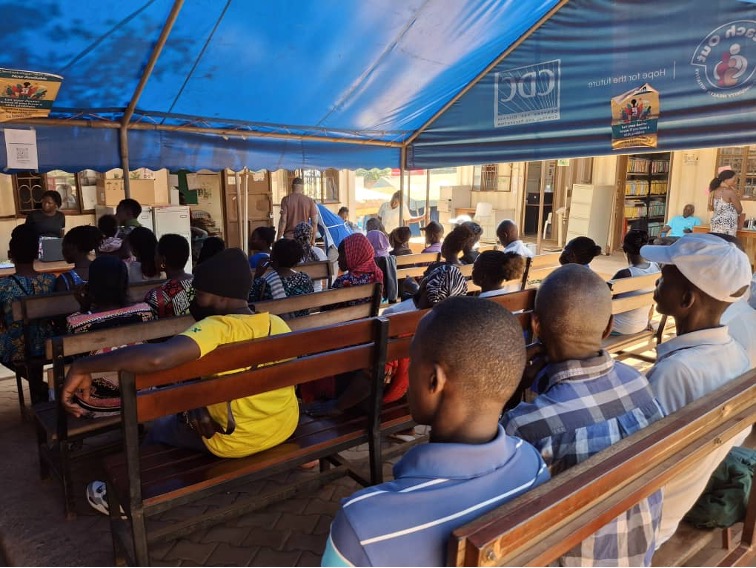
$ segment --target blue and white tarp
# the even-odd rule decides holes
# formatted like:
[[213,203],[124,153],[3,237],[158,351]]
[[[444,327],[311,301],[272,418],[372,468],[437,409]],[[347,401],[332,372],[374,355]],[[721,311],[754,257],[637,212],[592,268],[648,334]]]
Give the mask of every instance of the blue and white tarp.
[[[756,5],[740,0],[712,0],[688,2],[673,0],[642,2],[635,0],[570,0],[428,128],[409,149],[408,166],[414,168],[605,155],[613,153],[756,144]],[[616,104],[616,117],[612,113],[612,99]],[[658,93],[658,101],[645,86]]]

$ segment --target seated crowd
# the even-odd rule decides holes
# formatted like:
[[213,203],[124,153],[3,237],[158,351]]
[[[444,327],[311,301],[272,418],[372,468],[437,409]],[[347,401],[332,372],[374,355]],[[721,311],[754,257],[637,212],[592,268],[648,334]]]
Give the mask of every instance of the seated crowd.
[[[322,561],[327,566],[372,565],[446,565],[446,541],[452,530],[531,489],[700,398],[755,366],[756,303],[750,291],[756,284],[748,259],[735,239],[709,234],[686,234],[669,246],[649,245],[647,232],[631,230],[622,242],[629,266],[613,275],[615,279],[660,273],[653,296],[657,311],[674,319],[677,336],[658,345],[656,363],[644,374],[610,356],[601,344],[610,334],[633,334],[649,327],[649,309],[643,308],[612,316],[612,290],[589,265],[601,251],[592,240],[581,236],[565,245],[558,268],[539,284],[532,315],[533,344],[526,346],[521,326],[510,312],[485,298],[520,290],[530,252],[512,221],[503,221],[496,231],[503,250],[475,251],[483,229],[475,222],[460,223],[443,239],[443,226],[431,221],[424,229],[427,252],[440,252],[442,260],[429,266],[423,277],[407,286],[403,301],[385,309],[383,315],[429,309],[415,332],[408,358],[385,365],[384,404],[406,397],[415,423],[430,426],[430,442],[412,448],[395,464],[393,481],[361,490],[344,500],[332,524]],[[14,370],[24,357],[23,328],[12,318],[11,303],[19,297],[75,289],[82,310],[66,318],[70,334],[140,321],[191,314],[196,323],[166,342],[112,348],[72,361],[62,392],[63,405],[74,417],[88,416],[118,405],[117,371],[153,372],[193,361],[224,344],[290,332],[287,320],[306,313],[278,316],[251,311],[250,303],[313,293],[317,289],[297,265],[328,259],[313,243],[312,225],[300,222],[289,237],[276,241],[272,230],[257,228],[250,237],[251,255],[208,239],[192,275],[184,271],[190,252],[185,238],[166,234],[158,242],[150,230],[138,226],[136,207],[122,203],[117,210],[115,231],[110,219],[98,226],[73,228],[64,238],[64,255],[75,267],[57,278],[34,271],[38,237],[24,224],[13,230],[9,253],[16,266],[16,275],[0,279],[0,363]],[[748,434],[744,431],[693,468],[611,521],[560,559],[561,566],[650,565],[654,553],[698,501],[715,469]],[[175,415],[153,422],[145,441],[188,448],[226,458],[245,457],[283,443],[297,427],[303,393],[289,387],[208,407],[210,429]],[[332,282],[335,289],[381,282],[385,300],[396,299],[405,283],[396,283],[396,256],[409,254],[409,230],[399,227],[387,235],[378,221],[367,232],[348,235],[338,245],[339,276]],[[361,412],[370,392],[370,374],[362,371],[332,378],[326,395],[309,399],[302,410],[313,416],[335,416],[347,411]],[[125,298],[129,283],[166,278],[147,293],[143,301],[130,305]],[[86,498],[99,511],[108,512],[104,483],[92,482]],[[481,290],[478,298],[467,297],[468,284],[459,266],[473,263],[472,280]],[[41,354],[47,331],[40,326],[31,335],[30,353]],[[46,400],[47,392],[32,392],[33,401]]]

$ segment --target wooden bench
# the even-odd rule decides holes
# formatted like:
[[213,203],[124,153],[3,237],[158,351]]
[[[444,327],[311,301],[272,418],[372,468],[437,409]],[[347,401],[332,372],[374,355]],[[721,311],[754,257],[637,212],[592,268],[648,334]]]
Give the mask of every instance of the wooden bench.
[[298,265],[292,268],[308,275],[314,282],[320,282],[323,290],[331,289],[333,278],[332,262],[328,261],[318,261]]
[[526,265],[522,280],[522,288],[524,289],[529,285],[535,285],[544,279],[555,270],[561,266],[559,259],[561,252],[550,253],[538,255],[526,259]]
[[[25,365],[27,378],[29,373],[28,369],[32,364],[41,367],[51,360],[32,356],[30,352],[30,326],[37,325],[59,319],[78,311],[81,309],[73,291],[64,291],[47,294],[24,297],[20,298],[12,303],[12,312],[14,321],[21,321],[24,330],[26,357]],[[165,280],[152,280],[129,285],[127,298],[132,302],[141,302],[149,290],[165,282]],[[19,403],[21,414],[25,418],[25,403],[22,382],[25,372],[20,368],[16,373],[16,379]]]
[[[607,281],[613,295],[612,304],[612,316],[640,308],[648,308],[649,316],[654,312],[654,290],[656,281],[661,277],[659,273]],[[622,335],[613,335],[604,340],[603,345],[606,350],[616,356],[620,360],[630,357],[639,359],[649,362],[655,362],[655,357],[642,356],[642,352],[654,349],[657,344],[661,342],[668,316],[662,315],[659,328],[655,331],[650,328],[634,334]],[[635,295],[618,298],[619,294],[635,293]]]
[[[292,331],[329,325],[377,315],[381,300],[381,285],[377,283],[366,285],[335,289],[290,297],[283,299],[254,302],[249,305],[257,312],[267,312],[278,315],[308,310],[308,314],[286,320]],[[353,305],[346,305],[353,302],[357,302]],[[322,309],[331,306],[333,309]]]
[[[378,423],[392,421],[392,411],[404,415],[404,410],[381,409],[387,321],[380,317],[311,330],[304,330],[220,347],[199,360],[166,371],[140,374],[121,373],[122,421],[125,453],[110,458],[105,462],[111,525],[117,563],[134,551],[132,561],[139,565],[149,564],[148,543],[192,530],[259,507],[277,498],[291,495],[304,485],[296,483],[274,493],[249,499],[239,498],[231,505],[148,533],[146,523],[148,517],[217,492],[286,471],[315,459],[329,460],[338,467],[321,471],[321,482],[348,473],[365,484],[380,482],[382,462]],[[160,446],[139,447],[139,426],[157,418],[206,405],[241,398],[338,374],[369,368],[373,376],[368,415],[358,413],[317,420],[302,415],[297,431],[284,443],[246,458],[223,459],[207,454]],[[370,448],[370,474],[368,480],[351,464],[336,454],[366,441]],[[125,521],[120,519],[119,508],[121,504],[129,518]],[[233,369],[244,369],[218,376]]]
[[440,253],[420,253],[416,254],[396,256],[397,276],[397,282],[401,282],[405,277],[422,277],[428,266],[441,259]]
[[71,472],[73,459],[87,457],[90,453],[72,451],[75,446],[87,439],[118,428],[121,417],[115,416],[95,419],[77,418],[67,413],[63,407],[61,394],[66,372],[66,361],[77,355],[85,355],[102,348],[169,338],[188,329],[194,320],[189,315],[123,326],[111,329],[55,337],[46,341],[46,359],[52,360],[55,400],[36,404],[32,408],[37,434],[37,445],[39,458],[40,478],[47,479],[52,471],[62,482],[66,518],[73,519],[76,515]]
[[[756,370],[751,370],[706,396],[558,475],[547,483],[455,530],[448,541],[448,564],[454,566],[543,566],[548,565],[636,503],[652,494],[680,473],[696,466],[702,458],[756,422]],[[719,565],[745,565],[754,555],[754,528],[756,524],[756,491],[752,490],[740,543],[723,558]]]

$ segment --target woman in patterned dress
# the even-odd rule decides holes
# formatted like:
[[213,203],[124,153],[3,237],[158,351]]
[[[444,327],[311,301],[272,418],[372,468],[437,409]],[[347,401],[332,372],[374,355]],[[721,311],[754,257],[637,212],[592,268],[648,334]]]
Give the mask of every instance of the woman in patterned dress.
[[710,232],[720,233],[735,236],[738,229],[739,216],[744,211],[736,190],[737,178],[735,172],[731,170],[723,170],[711,181],[710,186],[709,210],[713,212],[710,222]]
[[167,234],[162,236],[157,245],[155,255],[155,262],[157,267],[166,274],[168,280],[163,284],[152,289],[145,295],[144,300],[150,307],[154,316],[159,319],[169,317],[180,316],[189,314],[189,306],[195,294],[192,284],[192,275],[185,272],[185,267],[190,255],[189,242],[183,237],[176,234]]
[[[17,364],[24,362],[26,355],[22,322],[13,320],[12,305],[14,301],[26,296],[46,294],[54,291],[55,276],[51,274],[40,274],[33,267],[39,251],[37,233],[33,225],[19,225],[12,231],[8,254],[15,265],[15,275],[0,278],[0,363],[15,372]],[[27,368],[27,379],[29,380],[32,403],[47,401],[48,390],[42,379],[42,366],[34,369]],[[29,354],[33,357],[41,356],[44,351],[44,340],[51,335],[51,325],[33,324],[29,330],[32,345],[29,346]]]
[[[313,293],[314,289],[312,279],[306,274],[293,269],[300,262],[303,252],[302,247],[296,240],[288,239],[280,239],[273,245],[269,262],[263,262],[258,265],[249,296],[249,301],[254,302],[277,299],[281,299],[291,296]],[[297,312],[280,315],[285,319],[307,315],[309,310],[302,310]]]

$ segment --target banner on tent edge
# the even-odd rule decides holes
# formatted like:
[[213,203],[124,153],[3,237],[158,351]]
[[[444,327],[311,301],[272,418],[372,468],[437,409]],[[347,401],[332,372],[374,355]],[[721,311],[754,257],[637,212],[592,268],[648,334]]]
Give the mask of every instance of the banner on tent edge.
[[62,76],[47,73],[0,68],[0,122],[21,119],[43,117],[48,117],[63,80]]

